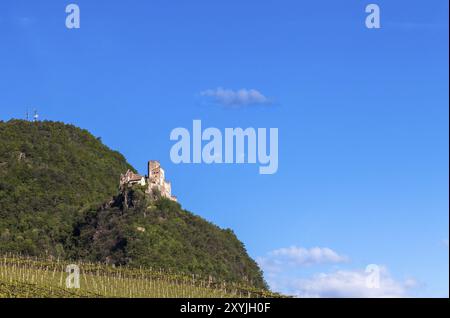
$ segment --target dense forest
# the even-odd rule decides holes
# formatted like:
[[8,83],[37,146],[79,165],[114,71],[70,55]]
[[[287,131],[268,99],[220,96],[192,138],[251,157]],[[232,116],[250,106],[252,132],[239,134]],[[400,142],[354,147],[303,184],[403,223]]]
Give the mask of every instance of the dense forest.
[[202,275],[211,275],[218,279],[233,281],[249,281],[256,287],[266,287],[262,274],[256,263],[248,255],[244,246],[229,229],[224,230],[181,208],[179,204],[156,195],[151,197],[138,187],[119,191],[118,186],[119,175],[129,169],[134,170],[120,153],[111,150],[86,130],[58,122],[33,122],[13,120],[0,123],[0,253],[13,253],[65,259],[79,259],[125,265],[150,267]]

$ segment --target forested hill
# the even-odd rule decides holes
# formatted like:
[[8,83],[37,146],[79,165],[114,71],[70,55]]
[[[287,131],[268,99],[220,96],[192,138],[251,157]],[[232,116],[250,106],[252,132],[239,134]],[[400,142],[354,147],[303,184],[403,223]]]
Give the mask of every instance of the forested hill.
[[93,204],[100,204],[117,192],[117,184],[120,173],[131,167],[120,153],[112,151],[87,131],[73,126],[55,122],[32,122],[13,120],[0,123],[0,252],[17,252],[34,255],[42,253],[63,257],[67,254],[65,243],[72,230],[72,225],[75,219]]
[[[266,287],[261,272],[257,265],[248,255],[243,245],[230,230],[224,230],[182,209],[179,204],[160,198],[148,198],[141,189],[129,189],[124,193],[118,193],[119,175],[129,169],[134,170],[120,153],[111,150],[86,130],[58,122],[31,122],[19,120],[12,120],[7,122],[0,122],[0,253],[14,253],[66,259],[81,259],[165,269],[203,275],[211,275],[218,279],[237,281],[247,280],[257,287]],[[129,197],[126,205],[122,200]]]

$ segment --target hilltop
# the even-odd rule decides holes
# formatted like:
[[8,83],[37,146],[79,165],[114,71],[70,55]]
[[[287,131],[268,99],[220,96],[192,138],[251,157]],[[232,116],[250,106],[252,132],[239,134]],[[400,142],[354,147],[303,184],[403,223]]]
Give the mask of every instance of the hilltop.
[[34,122],[11,120],[0,124],[0,253],[12,253],[35,256],[108,263],[114,265],[124,265],[157,268],[235,282],[246,282],[258,288],[266,288],[260,269],[248,255],[244,246],[229,228],[224,230],[182,208],[180,204],[155,194],[151,196],[145,194],[145,189],[136,186],[118,190],[120,175],[128,170],[137,172],[121,154],[110,149],[86,130],[58,122]]

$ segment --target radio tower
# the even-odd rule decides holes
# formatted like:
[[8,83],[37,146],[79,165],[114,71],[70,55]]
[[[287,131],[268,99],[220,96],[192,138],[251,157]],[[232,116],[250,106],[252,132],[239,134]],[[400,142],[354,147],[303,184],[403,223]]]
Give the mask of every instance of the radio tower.
[[39,116],[36,109],[35,111],[34,109],[34,112],[33,121],[36,122],[38,121]]

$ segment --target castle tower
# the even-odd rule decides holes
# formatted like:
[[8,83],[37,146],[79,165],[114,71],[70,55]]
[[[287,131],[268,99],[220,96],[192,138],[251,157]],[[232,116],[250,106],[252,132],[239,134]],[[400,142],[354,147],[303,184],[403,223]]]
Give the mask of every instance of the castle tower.
[[148,193],[151,193],[154,188],[158,189],[161,193],[161,195],[170,199],[176,201],[176,197],[172,197],[171,190],[171,183],[165,180],[165,172],[161,165],[159,161],[152,160],[148,162]]
[[153,160],[148,162],[148,173],[149,183],[155,185],[161,185],[161,177],[163,177],[161,174],[161,166],[159,162]]

